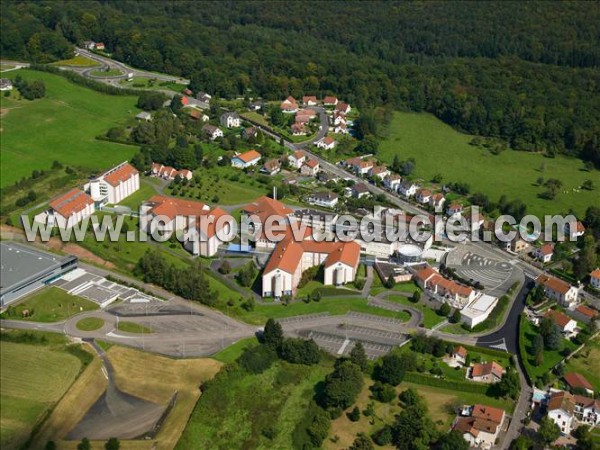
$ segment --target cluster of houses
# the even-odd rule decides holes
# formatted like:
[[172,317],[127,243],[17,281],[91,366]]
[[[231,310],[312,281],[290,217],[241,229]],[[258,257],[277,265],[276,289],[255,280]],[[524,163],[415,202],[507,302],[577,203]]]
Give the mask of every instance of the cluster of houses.
[[160,178],[167,180],[172,180],[176,178],[191,180],[193,176],[193,172],[188,169],[182,169],[178,170],[170,166],[166,166],[162,164],[158,163],[152,163],[150,174],[152,176]]
[[[301,104],[292,96],[288,96],[280,105],[282,112],[289,114],[295,114],[295,120],[291,127],[292,135],[297,136],[307,134],[307,124],[317,117],[317,112],[310,107],[321,105],[328,109],[330,129],[333,133],[342,134],[347,134],[349,124],[346,116],[351,110],[350,105],[340,101],[334,96],[325,96],[322,101],[319,101],[316,96],[303,96]],[[329,139],[325,145],[333,147]]]
[[140,189],[139,172],[126,161],[100,175],[92,177],[84,186],[83,190],[75,188],[51,200],[48,209],[36,215],[34,221],[52,226],[57,226],[61,228],[70,228],[92,214],[106,204],[117,204]]
[[472,448],[490,449],[495,444],[500,432],[503,428],[506,415],[504,410],[480,404],[463,407],[455,419],[452,425],[452,429],[458,431],[469,444]]
[[547,391],[536,390],[534,394],[532,402],[534,407],[540,407],[545,409],[547,416],[560,428],[562,435],[568,435],[576,428],[580,425],[588,425],[593,427],[600,425],[600,400],[594,398],[595,394],[594,388],[591,384],[582,374],[574,372],[568,372],[562,377],[567,390],[562,390],[551,388]]
[[415,269],[414,274],[414,280],[424,291],[434,298],[447,303],[460,310],[461,317],[461,321],[471,328],[486,320],[498,303],[498,298],[478,291],[468,286],[463,285],[455,281],[444,277],[430,266],[426,264]]

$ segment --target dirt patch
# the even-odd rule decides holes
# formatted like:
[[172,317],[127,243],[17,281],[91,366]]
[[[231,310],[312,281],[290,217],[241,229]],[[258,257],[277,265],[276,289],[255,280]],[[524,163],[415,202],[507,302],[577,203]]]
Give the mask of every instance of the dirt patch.
[[[102,266],[108,269],[115,268],[114,264],[99,257],[88,250],[76,244],[68,242],[66,243],[62,242],[59,238],[53,237],[47,242],[36,239],[35,243],[43,248],[76,256],[80,259]],[[0,233],[3,239],[8,239],[23,240],[25,236],[23,230],[6,225],[0,225]]]

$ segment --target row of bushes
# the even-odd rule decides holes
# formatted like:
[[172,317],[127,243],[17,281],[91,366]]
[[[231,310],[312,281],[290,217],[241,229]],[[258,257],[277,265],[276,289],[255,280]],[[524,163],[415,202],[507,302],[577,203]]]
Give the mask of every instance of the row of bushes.
[[509,304],[509,298],[506,296],[502,296],[498,301],[497,305],[494,308],[490,313],[487,319],[471,329],[472,332],[481,332],[493,328],[498,325],[504,314]]

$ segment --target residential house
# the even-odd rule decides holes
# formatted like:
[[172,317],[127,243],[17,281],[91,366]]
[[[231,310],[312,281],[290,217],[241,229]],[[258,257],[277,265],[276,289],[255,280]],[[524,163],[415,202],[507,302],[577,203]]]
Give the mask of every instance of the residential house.
[[220,137],[224,137],[223,131],[219,128],[215,126],[210,124],[205,124],[202,128],[203,133],[208,136],[210,140],[214,140]]
[[342,102],[338,102],[335,107],[335,112],[346,114],[350,113],[351,109],[350,105],[346,103]]
[[585,305],[578,305],[572,313],[573,317],[577,320],[586,324],[591,322],[597,320],[599,314],[597,310]]
[[291,125],[292,136],[298,136],[305,135],[307,134],[306,127],[303,123],[295,123]]
[[228,128],[237,128],[241,126],[241,119],[237,112],[227,112],[223,114],[222,114],[220,118],[220,122],[222,126],[224,126]]
[[142,111],[135,116],[136,119],[144,121],[150,121],[152,120],[152,116],[150,112],[144,111]]
[[280,172],[281,168],[281,164],[280,160],[276,159],[271,159],[267,161],[266,161],[260,171],[262,173],[268,174],[268,175],[272,176]]
[[341,123],[335,126],[334,125],[333,132],[336,134],[347,134],[348,132],[348,128],[346,123]]
[[9,91],[13,89],[12,81],[9,79],[5,78],[1,78],[0,81],[0,91]]
[[412,182],[408,181],[404,181],[399,184],[398,188],[398,192],[402,195],[408,198],[414,196],[416,193],[419,187],[418,185]]
[[182,91],[183,95],[190,96],[194,95],[193,94],[193,92],[188,88],[187,88]]
[[542,285],[544,288],[544,292],[545,296],[558,302],[561,306],[569,308],[576,304],[578,296],[578,289],[564,281],[546,274],[540,274],[536,280],[536,285]]
[[357,161],[353,168],[357,176],[364,176],[370,173],[373,167],[374,167],[374,163],[372,161],[368,160],[362,160],[358,161]]
[[574,372],[570,372],[563,376],[564,380],[571,390],[578,389],[583,390],[591,396],[594,396],[594,388],[592,385],[582,374]]
[[314,106],[318,104],[316,96],[303,96],[302,104],[305,106]]
[[424,290],[430,293],[457,303],[465,305],[475,298],[476,293],[472,288],[460,284],[445,278],[436,271],[432,269],[428,264],[423,267],[416,270],[414,275],[416,283]]
[[451,219],[455,219],[461,216],[463,211],[463,207],[461,204],[457,203],[452,203],[446,208],[446,212],[447,216]]
[[332,126],[337,126],[342,124],[347,125],[347,122],[346,115],[343,113],[335,110],[330,121]]
[[440,212],[443,210],[443,206],[445,202],[445,198],[443,194],[439,193],[438,193],[431,195],[429,204],[436,212]]
[[296,114],[295,118],[295,122],[298,123],[303,123],[305,124],[309,122],[313,119],[316,118],[317,114],[315,110],[313,109],[308,108],[306,109],[299,109]]
[[172,180],[177,177],[184,178],[188,180],[192,179],[193,175],[192,171],[187,169],[178,170],[170,166],[165,166],[161,164],[157,163],[152,163],[150,175],[154,176],[168,180]]
[[334,149],[337,143],[335,139],[327,136],[317,141],[315,145],[319,148],[326,149],[324,150],[329,150]]
[[261,154],[255,150],[251,150],[240,154],[238,154],[232,158],[231,163],[232,166],[238,168],[246,168],[257,165],[261,158]]
[[92,215],[95,211],[95,205],[93,199],[86,193],[78,189],[73,189],[49,202],[49,209],[35,216],[33,221],[65,229],[70,228],[84,219]]
[[592,426],[600,425],[600,400],[579,395],[574,395],[574,402],[575,406],[574,411],[576,419],[580,422]]
[[452,355],[452,357],[454,360],[462,365],[465,365],[468,352],[467,351],[463,346],[455,346]]
[[371,195],[369,190],[367,186],[363,183],[357,183],[352,186],[352,196],[359,199],[365,197],[369,196]]
[[598,289],[600,289],[600,268],[596,269],[590,273],[590,284],[593,288]]
[[320,182],[325,183],[332,182],[336,183],[339,181],[339,177],[333,173],[322,170],[317,174],[317,180]]
[[569,239],[573,241],[582,236],[585,234],[585,227],[582,222],[578,221],[577,221],[575,225],[573,226],[572,227],[570,223],[565,224],[565,229],[564,231],[568,238]]
[[531,244],[519,237],[518,233],[511,241],[506,242],[506,250],[515,253],[519,253],[527,250],[530,248]]
[[281,110],[285,113],[296,113],[298,110],[298,105],[296,100],[291,96],[290,95],[287,99],[282,102],[280,106]]
[[308,176],[316,176],[319,171],[320,167],[318,161],[314,159],[309,159],[302,165],[301,170],[300,169],[301,174]]
[[561,391],[552,393],[547,404],[547,415],[560,429],[561,433],[565,435],[569,435],[571,431],[575,416],[575,401],[573,395],[567,392]]
[[158,226],[162,231],[177,232],[183,232],[184,240],[183,244],[185,249],[194,255],[208,257],[216,256],[219,246],[224,242],[219,238],[228,236],[232,231],[232,224],[233,218],[227,213],[219,208],[212,209],[207,205],[201,202],[180,199],[157,195],[152,197],[146,202],[142,204],[140,211],[140,225],[142,229],[149,233]]
[[299,150],[296,150],[295,152],[288,156],[288,161],[291,167],[295,169],[300,169],[305,162],[306,160],[306,155],[303,151]]
[[97,208],[106,203],[113,204],[119,203],[127,197],[131,195],[140,188],[140,183],[139,172],[131,165],[126,161],[98,176],[91,178],[89,182],[84,186],[84,190],[91,196]]
[[185,108],[185,110],[189,115],[192,119],[199,120],[203,122],[208,122],[209,120],[209,116],[200,110],[193,108]]
[[547,243],[538,248],[534,249],[533,254],[534,258],[544,263],[549,263],[552,258],[554,250],[554,245],[551,243]]
[[381,166],[373,166],[369,171],[369,175],[374,178],[379,178],[377,179],[383,180],[391,174],[390,170],[384,165],[379,165]]
[[314,192],[309,195],[307,200],[309,204],[322,207],[329,208],[333,209],[338,204],[339,196],[332,192]]
[[491,384],[501,381],[504,371],[503,367],[493,360],[492,362],[486,363],[474,363],[468,372],[468,377],[474,381],[478,382]]
[[251,102],[248,107],[250,111],[258,111],[262,109],[263,107],[263,103],[260,101],[253,101],[255,102]]
[[397,174],[389,174],[383,181],[384,187],[393,192],[396,192],[402,180],[401,176]]
[[460,415],[453,422],[452,429],[458,431],[469,444],[473,448],[491,449],[494,446],[501,430],[505,417],[505,411],[500,409],[480,404],[477,404],[472,407],[464,408]]
[[101,42],[99,42],[95,44],[94,49],[100,51],[104,51],[105,49],[105,44]]
[[242,137],[245,139],[249,139],[256,138],[258,135],[258,131],[256,127],[246,127],[242,132]]
[[430,201],[432,194],[430,190],[426,189],[420,189],[416,194],[416,201],[422,204],[428,204]]
[[577,326],[577,322],[569,317],[563,313],[557,310],[549,309],[544,315],[544,317],[550,318],[560,329],[562,333],[567,334],[574,332]]
[[87,40],[89,41],[84,41],[82,45],[83,47],[84,48],[88,50],[94,50],[96,43],[93,41],[91,41]]
[[212,98],[212,96],[205,92],[198,92],[196,96],[196,100],[197,100],[201,103],[201,107],[206,110],[209,106]]
[[323,105],[326,106],[333,106],[337,105],[338,101],[337,97],[333,96],[326,96],[323,100]]

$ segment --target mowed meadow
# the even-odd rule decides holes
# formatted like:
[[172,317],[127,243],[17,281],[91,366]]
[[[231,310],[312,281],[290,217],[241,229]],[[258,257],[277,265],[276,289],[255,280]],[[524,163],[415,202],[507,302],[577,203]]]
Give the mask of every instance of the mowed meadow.
[[[443,175],[442,183],[455,182],[465,182],[470,185],[471,193],[482,192],[495,202],[504,194],[508,200],[521,199],[527,206],[527,212],[538,215],[567,213],[570,207],[581,217],[589,205],[600,205],[600,170],[590,172],[583,170],[584,163],[579,159],[560,156],[548,158],[540,154],[510,150],[494,155],[485,148],[473,146],[469,144],[473,137],[459,132],[430,114],[420,113],[396,112],[390,124],[386,138],[381,142],[378,154],[379,158],[390,164],[396,154],[403,160],[413,157],[417,164],[412,178],[421,178],[428,183],[437,172]],[[536,184],[538,177],[559,179],[563,184],[561,191],[554,200],[545,200],[537,196],[546,189]],[[591,179],[596,187],[593,191],[578,189],[585,179]]]
[[10,97],[1,97],[2,112],[0,122],[2,150],[0,154],[1,173],[0,188],[9,185],[22,178],[30,176],[33,170],[49,169],[53,161],[58,160],[64,165],[71,165],[93,170],[109,168],[115,164],[128,159],[137,151],[137,147],[97,140],[96,136],[104,134],[111,127],[123,124],[138,113],[139,109],[135,106],[137,99],[132,96],[114,96],[100,93],[74,84],[59,76],[47,73],[23,69],[5,73],[3,76],[12,79],[19,75],[26,80],[42,80],[46,87],[46,94],[44,98],[31,101],[19,98],[17,90],[13,89]]

